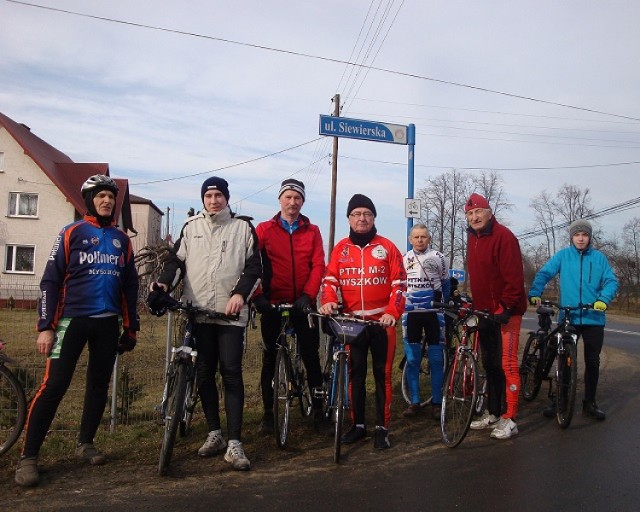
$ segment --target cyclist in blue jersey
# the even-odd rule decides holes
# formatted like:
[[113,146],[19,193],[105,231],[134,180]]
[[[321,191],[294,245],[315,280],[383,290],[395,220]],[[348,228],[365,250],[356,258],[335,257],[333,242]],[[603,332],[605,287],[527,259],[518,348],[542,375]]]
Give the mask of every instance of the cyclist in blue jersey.
[[42,384],[32,401],[28,417],[21,456],[15,475],[16,484],[23,486],[38,485],[40,479],[37,464],[38,454],[60,403],[70,384],[78,359],[86,344],[90,345],[84,403],[76,452],[76,456],[94,465],[106,463],[106,457],[94,447],[93,441],[103,414],[107,399],[108,386],[117,353],[133,350],[139,325],[136,313],[138,290],[138,277],[134,263],[132,245],[129,237],[114,225],[115,201],[118,190],[116,182],[106,175],[94,175],[82,185],[81,191],[87,210],[84,218],[63,228],[58,235],[52,249],[40,284],[41,294],[39,309],[37,347],[39,352],[48,357]]
[[403,413],[403,417],[414,417],[421,412],[421,398],[419,394],[419,372],[421,361],[421,341],[423,332],[427,339],[432,391],[432,416],[439,420],[442,400],[442,386],[444,375],[444,360],[443,345],[439,342],[443,339],[444,323],[443,315],[432,309],[431,301],[448,300],[450,291],[449,268],[443,253],[430,248],[431,236],[426,225],[417,223],[410,231],[409,241],[413,247],[403,257],[404,265],[407,272],[407,299],[405,305],[405,312],[402,317],[403,340],[407,367],[406,373],[411,400],[411,404]]

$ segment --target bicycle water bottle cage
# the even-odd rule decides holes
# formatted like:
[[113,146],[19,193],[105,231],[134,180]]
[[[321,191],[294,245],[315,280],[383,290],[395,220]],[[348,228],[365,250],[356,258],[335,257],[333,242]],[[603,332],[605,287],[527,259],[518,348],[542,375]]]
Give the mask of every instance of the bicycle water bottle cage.
[[333,336],[344,341],[346,345],[354,341],[366,332],[368,326],[366,324],[344,321],[328,321],[329,328]]

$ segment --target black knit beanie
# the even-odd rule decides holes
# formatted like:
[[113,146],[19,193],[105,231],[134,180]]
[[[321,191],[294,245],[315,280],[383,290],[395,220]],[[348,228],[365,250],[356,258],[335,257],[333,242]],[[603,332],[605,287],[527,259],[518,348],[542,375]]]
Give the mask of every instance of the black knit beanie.
[[203,182],[201,189],[201,199],[204,204],[204,196],[207,191],[212,189],[215,190],[219,190],[225,197],[228,203],[230,196],[228,186],[228,182],[222,178],[216,177],[215,176],[207,179]]
[[355,208],[368,208],[373,214],[375,218],[377,215],[376,209],[371,199],[364,195],[360,194],[354,194],[350,200],[347,207],[347,218]]

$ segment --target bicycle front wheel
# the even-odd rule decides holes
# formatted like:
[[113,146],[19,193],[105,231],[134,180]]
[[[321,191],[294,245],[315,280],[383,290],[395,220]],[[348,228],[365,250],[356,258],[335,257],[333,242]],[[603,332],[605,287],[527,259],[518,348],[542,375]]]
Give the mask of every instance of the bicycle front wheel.
[[468,432],[474,410],[477,394],[477,373],[476,362],[471,353],[465,350],[455,357],[450,366],[445,378],[441,416],[442,441],[449,447],[453,448],[460,444]]
[[476,330],[469,333],[469,339],[471,344],[475,347],[474,352],[474,356],[476,380],[476,395],[474,409],[474,415],[480,416],[483,414],[487,400],[487,385],[486,370],[483,363],[482,350],[478,340],[477,339],[478,334]]
[[181,437],[188,436],[191,430],[192,421],[197,401],[198,395],[197,379],[195,378],[195,370],[193,375],[189,376],[186,386],[185,401],[186,399],[184,410],[183,418],[179,426],[179,432]]
[[289,366],[289,358],[285,348],[281,347],[277,352],[274,379],[273,383],[274,391],[273,413],[274,417],[274,431],[278,447],[283,449],[286,445],[289,425],[292,383]]
[[179,425],[183,417],[187,386],[187,369],[184,363],[178,363],[176,367],[172,370],[168,387],[167,407],[164,420],[164,433],[160,455],[158,470],[161,477],[166,474],[171,458]]
[[570,425],[574,411],[576,395],[577,379],[577,349],[576,344],[572,341],[566,341],[564,344],[564,352],[558,355],[557,366],[558,364],[557,377],[556,402],[556,416],[559,426],[564,429]]
[[344,417],[345,409],[348,403],[347,394],[347,354],[343,352],[338,355],[337,365],[335,410],[335,422],[334,445],[334,462],[339,463],[340,459]]
[[527,340],[522,357],[520,366],[521,386],[523,399],[527,401],[533,401],[537,396],[541,386],[542,380],[542,350],[541,341],[535,333],[531,333]]
[[[430,367],[426,347],[423,346],[421,353],[420,365],[418,375],[419,395],[421,399],[420,405],[423,407],[430,403],[432,398],[431,394],[430,377]],[[404,399],[408,405],[412,405],[411,395],[408,378],[408,369],[405,356],[400,364],[402,368],[401,385],[402,394]]]
[[13,446],[20,436],[26,419],[26,413],[27,407],[25,394],[23,388],[11,370],[3,365],[0,365],[0,455],[4,454]]

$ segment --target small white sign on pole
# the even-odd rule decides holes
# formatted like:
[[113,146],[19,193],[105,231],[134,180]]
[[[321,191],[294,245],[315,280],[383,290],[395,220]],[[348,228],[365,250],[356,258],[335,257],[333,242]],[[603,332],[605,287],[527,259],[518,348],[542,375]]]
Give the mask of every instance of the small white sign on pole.
[[405,218],[420,218],[421,206],[421,199],[405,198]]

